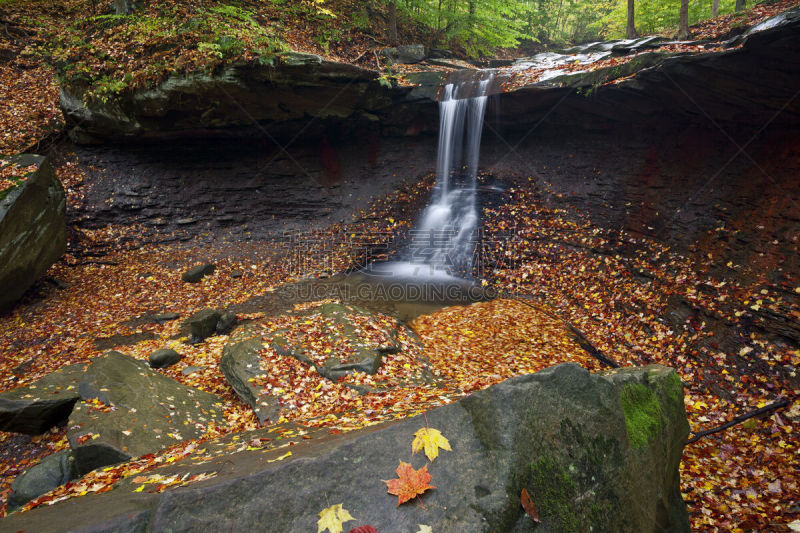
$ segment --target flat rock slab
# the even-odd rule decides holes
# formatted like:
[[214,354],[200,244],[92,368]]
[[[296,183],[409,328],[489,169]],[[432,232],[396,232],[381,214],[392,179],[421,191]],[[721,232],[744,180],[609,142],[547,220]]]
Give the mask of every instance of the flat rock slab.
[[199,437],[205,433],[210,422],[223,420],[222,402],[217,396],[185,386],[153,370],[143,361],[112,351],[94,360],[87,370],[79,385],[81,401],[75,406],[68,423],[68,436],[79,474],[84,474],[98,467],[120,462],[165,448],[183,440]]
[[[339,502],[355,519],[344,526],[345,530],[369,523],[379,531],[416,531],[424,523],[438,533],[507,531],[516,533],[542,531],[689,532],[687,513],[679,491],[679,461],[688,430],[680,381],[674,372],[658,365],[593,376],[576,365],[564,364],[534,374],[514,378],[422,416],[340,435],[327,435],[266,452],[245,442],[230,453],[204,462],[188,461],[162,467],[148,474],[182,476],[214,472],[210,479],[160,493],[134,492],[138,487],[126,479],[111,492],[79,498],[0,520],[0,529],[38,531],[57,523],[65,530],[78,532],[121,531],[264,531],[271,532],[316,531],[319,511]],[[419,497],[422,503],[397,504],[397,497],[387,493],[383,480],[392,478],[400,460],[409,461],[416,470],[427,464],[435,487]],[[427,426],[439,429],[452,445],[430,464],[421,453],[412,455],[410,445],[416,431]],[[525,515],[519,501],[522,488],[529,492],[541,518],[538,527]],[[644,420],[649,429],[643,442],[631,440],[631,424]],[[622,398],[631,387],[642,392],[642,403],[631,404]]]
[[[270,371],[262,365],[261,351],[268,347],[281,356],[292,357],[316,370],[320,375],[333,381],[355,372],[374,374],[379,370],[385,354],[396,353],[401,349],[400,332],[405,326],[386,316],[376,314],[355,306],[338,303],[327,303],[305,310],[287,312],[279,321],[284,321],[289,325],[277,327],[265,333],[252,326],[236,335],[224,349],[219,366],[227,380],[242,400],[252,407],[260,422],[276,421],[280,411],[278,400],[259,384],[259,379],[267,376]],[[364,393],[367,388],[350,385]],[[416,339],[413,335],[407,334],[406,339]]]
[[79,398],[78,385],[87,365],[77,364],[64,367],[58,371],[48,375],[30,385],[0,393],[0,431],[16,432],[35,435],[43,433],[60,422],[67,419],[74,405]]
[[[278,354],[291,356],[315,368],[319,374],[334,381],[348,373],[359,372],[374,374],[381,366],[383,355],[387,353],[396,353],[400,349],[397,337],[399,328],[404,327],[396,322],[386,320],[358,307],[339,303],[327,303],[318,307],[288,314],[296,317],[298,321],[316,328],[306,333],[301,327],[291,327],[273,331],[271,346]],[[321,339],[330,344],[328,356],[316,349],[313,344]]]
[[222,356],[220,360],[220,368],[229,384],[243,401],[252,407],[261,424],[271,421],[276,421],[280,412],[280,408],[275,397],[268,393],[260,386],[254,384],[253,380],[267,372],[262,367],[259,352],[264,349],[263,343],[256,337],[239,342],[235,342],[224,347]]

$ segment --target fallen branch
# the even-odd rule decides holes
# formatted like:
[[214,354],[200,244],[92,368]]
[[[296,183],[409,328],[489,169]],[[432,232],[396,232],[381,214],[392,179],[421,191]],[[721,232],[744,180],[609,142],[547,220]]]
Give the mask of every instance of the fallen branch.
[[360,60],[360,59],[370,51],[372,50],[370,49],[366,49],[360,54],[351,62],[356,63]]
[[567,327],[574,337],[576,341],[586,352],[602,363],[612,368],[620,368],[620,365],[606,356],[590,342],[580,330],[567,321],[566,323]]
[[567,328],[581,347],[583,349],[593,357],[605,365],[612,368],[620,368],[619,364],[609,358],[593,345],[580,330],[568,321],[548,311],[530,303],[521,297],[511,295],[511,298],[554,319],[562,322],[566,324]]
[[385,47],[386,47],[390,46],[386,43],[381,41],[370,35],[364,35],[368,38],[371,39],[376,43]]
[[726,423],[716,427],[696,433],[693,437],[687,440],[685,444],[691,444],[706,436],[714,434],[722,431],[747,420],[751,418],[777,410],[788,406],[792,403],[787,399],[782,399],[750,412],[738,416]]
[[69,267],[75,267],[89,265],[99,265],[114,266],[118,266],[119,264],[118,262],[110,261],[103,261],[97,260],[99,261],[84,261],[80,262],[70,263],[65,262],[64,264]]

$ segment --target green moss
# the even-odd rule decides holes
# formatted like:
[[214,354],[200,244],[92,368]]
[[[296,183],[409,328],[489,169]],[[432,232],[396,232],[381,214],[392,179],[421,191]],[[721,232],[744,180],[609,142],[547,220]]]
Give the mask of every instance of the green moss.
[[683,385],[677,373],[670,373],[664,382],[664,392],[669,400],[676,403],[683,403]]
[[532,487],[531,496],[536,505],[542,519],[546,521],[552,530],[559,531],[578,531],[580,527],[580,521],[574,510],[576,494],[576,486],[569,472],[548,457],[540,457],[531,467],[532,476],[531,481]]
[[643,385],[629,383],[624,386],[621,393],[621,401],[625,419],[627,434],[631,445],[635,448],[644,448],[648,446],[651,440],[657,436],[662,424],[662,409],[659,400],[654,392],[649,388]]

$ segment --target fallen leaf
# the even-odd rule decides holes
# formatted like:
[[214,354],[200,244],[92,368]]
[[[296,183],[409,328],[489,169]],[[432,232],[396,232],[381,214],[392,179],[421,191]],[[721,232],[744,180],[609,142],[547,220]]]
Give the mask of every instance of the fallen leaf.
[[401,461],[396,470],[399,479],[383,480],[387,485],[388,489],[388,493],[398,496],[398,506],[411,499],[415,496],[423,494],[427,489],[437,488],[428,484],[433,477],[427,470],[427,464],[418,470],[414,470],[411,464]]
[[538,512],[534,505],[532,500],[527,490],[523,486],[520,497],[522,506],[528,516],[536,523],[540,523]]
[[347,510],[343,509],[342,504],[336,504],[322,510],[319,514],[320,518],[318,521],[318,533],[322,533],[326,528],[331,533],[342,533],[343,529],[342,524],[347,521],[355,520]]
[[420,529],[415,533],[433,533],[431,526],[422,524],[418,524]]
[[377,529],[372,526],[368,525],[362,525],[364,526],[359,526],[350,530],[348,533],[379,533]]
[[439,430],[425,427],[418,430],[415,434],[415,438],[412,443],[412,453],[415,453],[424,448],[425,454],[431,462],[438,456],[438,449],[441,448],[448,451],[452,451],[449,441],[444,437]]

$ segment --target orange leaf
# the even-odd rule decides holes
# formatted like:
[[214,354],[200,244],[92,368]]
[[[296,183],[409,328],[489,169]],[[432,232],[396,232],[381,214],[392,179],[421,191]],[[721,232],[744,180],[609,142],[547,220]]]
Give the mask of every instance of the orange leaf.
[[414,470],[410,464],[401,461],[396,470],[399,479],[384,480],[388,488],[388,493],[398,496],[398,506],[411,499],[415,496],[423,494],[427,489],[437,488],[428,484],[432,478],[431,474],[427,470],[427,464],[418,470]]
[[540,523],[538,512],[534,505],[532,500],[527,490],[523,486],[520,497],[522,506],[528,516],[536,523]]

